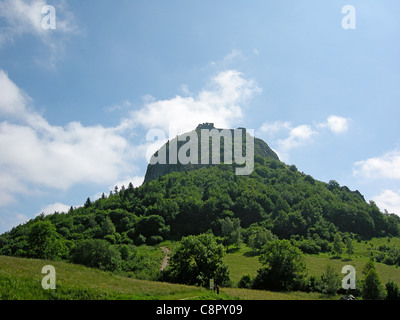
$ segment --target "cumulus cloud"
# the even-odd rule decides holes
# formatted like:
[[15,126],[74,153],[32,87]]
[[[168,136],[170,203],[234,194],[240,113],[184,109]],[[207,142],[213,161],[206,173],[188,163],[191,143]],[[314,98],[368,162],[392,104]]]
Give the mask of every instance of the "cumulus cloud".
[[350,119],[334,115],[332,115],[327,118],[326,122],[319,124],[318,126],[322,128],[326,127],[334,133],[336,134],[340,134],[346,132],[348,129]]
[[400,179],[400,150],[393,150],[379,157],[372,158],[365,160],[359,161],[354,164],[353,173],[354,175],[359,176],[366,178],[373,179]]
[[2,70],[0,70],[0,86],[1,90],[0,101],[0,115],[6,116],[12,115],[14,116],[22,113],[25,111],[25,107],[27,103],[28,97],[11,81],[9,79],[8,75]]
[[276,146],[275,152],[277,152],[281,160],[288,161],[290,152],[292,149],[307,145],[313,142],[313,138],[319,134],[322,128],[327,128],[334,133],[337,134],[346,132],[348,129],[350,119],[345,118],[333,115],[332,115],[327,118],[325,122],[312,125],[302,124],[295,126],[290,122],[286,121],[276,121],[272,123],[269,122],[263,123],[261,127],[257,130],[257,134],[263,136],[267,136],[270,141]]
[[39,188],[54,188],[58,190],[66,190],[75,184],[84,183],[102,184],[116,181],[127,175],[131,175],[135,168],[129,161],[132,157],[129,143],[116,128],[107,128],[100,125],[88,127],[83,126],[78,122],[72,122],[62,126],[54,126],[48,123],[46,119],[27,106],[26,102],[32,100],[25,94],[10,80],[5,72],[0,70],[0,92],[5,93],[0,96],[0,114],[10,120],[0,122],[0,184],[1,196],[0,205],[5,205],[13,202],[15,193],[28,193],[32,186]]
[[[134,143],[126,138],[137,135],[132,131],[141,126],[149,132],[153,127],[168,134],[170,127],[180,133],[192,130],[201,122],[214,122],[216,126],[229,128],[243,116],[242,108],[253,95],[260,91],[255,82],[244,78],[242,74],[234,70],[220,72],[194,97],[185,97],[177,96],[169,100],[146,99],[142,107],[127,114],[116,127],[92,126],[83,126],[79,121],[71,122],[61,126],[52,125],[40,114],[36,112],[31,98],[12,81],[4,71],[0,69],[0,115],[4,120],[0,122],[0,206],[12,204],[18,194],[28,194],[35,190],[39,192],[49,189],[65,191],[78,184],[126,186],[131,182],[136,186],[142,184],[143,176],[137,175],[137,167],[152,145],[159,145],[165,141],[139,140]],[[123,108],[130,107],[130,102],[123,102]]]
[[311,126],[305,125],[300,125],[290,129],[289,135],[286,139],[282,139],[278,140],[278,153],[283,160],[288,160],[288,154],[291,149],[303,146],[310,142],[313,136],[319,134],[310,127]]
[[[229,128],[243,117],[242,108],[248,100],[261,90],[253,80],[245,79],[241,73],[235,70],[227,70],[219,73],[207,84],[206,88],[202,90],[194,98],[193,96],[183,97],[178,95],[171,99],[165,100],[149,101],[144,107],[139,110],[132,112],[131,118],[137,125],[141,125],[147,129],[158,128],[169,132],[170,128],[176,134],[187,132],[194,129],[199,123],[206,122],[214,122],[216,127]],[[128,121],[121,125],[130,125]]]
[[67,213],[69,210],[71,206],[57,202],[57,203],[50,204],[42,208],[38,214],[38,215],[43,213],[43,214],[47,215],[52,214],[55,212],[63,213]]
[[284,130],[290,131],[292,127],[292,123],[288,122],[277,121],[273,123],[263,123],[259,130],[261,132],[259,133],[265,134],[268,136],[274,136],[278,133]]
[[390,213],[394,213],[400,215],[400,188],[397,192],[389,189],[387,189],[383,191],[378,195],[372,198],[381,210],[386,210]]

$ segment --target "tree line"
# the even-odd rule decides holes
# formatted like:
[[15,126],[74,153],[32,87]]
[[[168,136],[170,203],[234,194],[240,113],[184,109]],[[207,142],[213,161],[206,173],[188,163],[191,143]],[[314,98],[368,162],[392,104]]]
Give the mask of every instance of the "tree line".
[[[115,261],[117,256],[130,256],[117,251],[125,245],[131,248],[144,244],[155,245],[164,240],[180,240],[184,237],[208,232],[222,239],[222,244],[227,247],[244,242],[259,251],[268,239],[287,239],[304,253],[332,252],[337,234],[344,240],[353,239],[360,241],[374,237],[400,236],[399,218],[394,214],[382,213],[374,202],[367,202],[358,191],[354,192],[332,180],[327,183],[315,180],[310,176],[298,171],[295,165],[288,166],[278,160],[256,156],[254,172],[249,176],[236,176],[232,167],[228,165],[209,166],[196,170],[190,170],[190,165],[184,172],[175,172],[145,183],[136,189],[130,184],[113,190],[94,201],[88,198],[82,207],[72,208],[67,212],[39,216],[0,235],[0,254],[24,257],[62,259],[74,260],[75,253],[88,245],[101,245],[118,252],[109,252],[108,261]],[[397,253],[382,251],[395,264],[400,264]],[[104,262],[100,265],[113,265],[113,262]]]

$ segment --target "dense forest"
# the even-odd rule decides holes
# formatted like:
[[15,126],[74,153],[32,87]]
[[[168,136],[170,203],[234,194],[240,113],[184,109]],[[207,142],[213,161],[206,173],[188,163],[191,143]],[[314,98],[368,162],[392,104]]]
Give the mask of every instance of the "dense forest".
[[166,239],[179,240],[184,236],[211,232],[216,236],[224,237],[224,228],[241,229],[242,240],[248,241],[253,232],[267,232],[281,239],[295,239],[304,252],[313,253],[331,250],[331,244],[338,232],[356,239],[400,235],[399,218],[394,214],[382,213],[374,202],[367,203],[358,191],[354,192],[332,180],[326,183],[315,180],[309,175],[299,172],[294,165],[289,166],[277,160],[256,155],[254,173],[249,176],[237,176],[230,165],[219,165],[169,174],[135,188],[131,184],[120,189],[116,188],[108,194],[93,202],[89,198],[82,207],[72,208],[66,213],[55,213],[51,215],[41,215],[20,226],[16,227],[0,236],[0,254],[25,257],[53,257],[68,258],[78,242],[84,240],[99,239],[104,240],[113,245],[138,245],[145,244],[154,245]]

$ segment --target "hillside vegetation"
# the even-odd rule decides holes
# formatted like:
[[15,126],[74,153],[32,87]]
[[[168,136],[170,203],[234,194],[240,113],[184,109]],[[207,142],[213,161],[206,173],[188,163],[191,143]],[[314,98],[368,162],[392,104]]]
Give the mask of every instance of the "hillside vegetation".
[[[223,288],[218,296],[205,288],[160,282],[134,279],[99,270],[62,262],[34,259],[19,258],[0,256],[0,300],[119,300],[199,300],[203,299],[212,300],[216,299],[243,300],[305,300],[328,299],[318,294],[307,294],[298,292],[290,293],[279,293],[260,290],[249,290],[233,288]],[[42,267],[49,264],[54,266],[56,271],[56,290],[44,290],[41,285],[42,280],[45,275],[41,273]]]
[[[400,236],[400,219],[396,214],[382,213],[374,202],[366,202],[360,191],[352,191],[335,181],[321,182],[298,170],[295,165],[287,165],[281,162],[265,142],[257,139],[255,143],[254,172],[248,176],[235,175],[235,166],[226,164],[208,165],[196,168],[191,165],[180,167],[178,171],[163,174],[137,188],[131,184],[102,195],[100,199],[92,201],[89,197],[82,207],[72,208],[66,213],[56,212],[50,215],[41,215],[0,235],[0,255],[40,259],[62,260],[103,270],[113,271],[146,280],[163,280],[202,285],[208,281],[194,263],[202,265],[214,264],[213,272],[222,272],[221,280],[227,285],[230,281],[227,269],[220,260],[227,248],[239,248],[244,244],[268,266],[272,264],[270,255],[265,248],[291,254],[299,269],[304,268],[303,255],[342,256],[348,253],[349,259],[360,244],[373,238],[383,239],[380,244],[370,249],[368,259],[390,266],[400,266],[400,247],[398,242],[390,240]],[[154,248],[163,242],[177,243],[176,256],[172,255],[172,266],[163,272],[159,271],[162,251]],[[183,247],[192,245],[193,252],[208,253],[207,243],[213,244],[218,259],[214,261],[209,256],[207,262],[185,255],[188,251]],[[296,271],[292,276],[299,277],[296,287],[303,287],[305,278]],[[185,266],[193,273],[190,279],[178,269]],[[258,285],[267,289],[271,284],[264,283]],[[273,279],[271,269],[268,276]],[[178,253],[183,257],[179,262]],[[243,272],[247,268],[244,263]]]

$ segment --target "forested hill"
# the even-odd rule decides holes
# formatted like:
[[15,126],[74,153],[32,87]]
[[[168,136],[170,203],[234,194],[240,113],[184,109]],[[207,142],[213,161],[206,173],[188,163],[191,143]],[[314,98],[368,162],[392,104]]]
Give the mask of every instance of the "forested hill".
[[[166,239],[178,240],[185,235],[212,232],[217,236],[223,236],[223,226],[241,227],[241,232],[244,238],[256,230],[267,231],[280,238],[292,238],[298,241],[305,241],[317,250],[329,250],[329,244],[338,232],[358,239],[385,236],[400,236],[399,218],[396,214],[383,214],[373,202],[367,202],[358,191],[352,191],[332,180],[327,183],[316,180],[309,175],[298,171],[295,165],[286,165],[273,157],[263,156],[255,152],[254,172],[248,176],[236,176],[234,166],[225,164],[203,167],[196,170],[187,170],[165,174],[136,188],[131,185],[115,190],[95,201],[88,199],[82,207],[70,209],[68,213],[56,213],[46,216],[42,215],[0,236],[0,255],[11,255],[35,257],[51,256],[68,257],[69,251],[77,241],[88,239],[103,239],[112,244],[156,244]],[[47,245],[43,248],[42,237],[37,235],[46,233]]]

